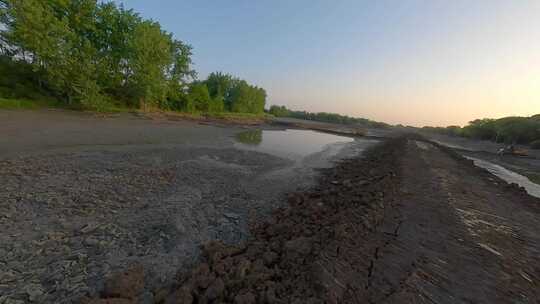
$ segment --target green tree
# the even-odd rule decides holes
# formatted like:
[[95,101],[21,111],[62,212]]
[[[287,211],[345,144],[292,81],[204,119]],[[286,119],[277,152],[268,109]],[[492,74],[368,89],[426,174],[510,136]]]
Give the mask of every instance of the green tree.
[[178,40],[172,40],[171,46],[172,64],[169,65],[167,73],[168,81],[168,99],[176,100],[181,99],[188,87],[189,82],[194,80],[198,74],[191,68],[192,62],[191,55],[192,57],[192,47]]
[[36,72],[45,71],[37,75],[45,75],[44,84],[53,94],[64,99],[71,104],[77,102],[87,107],[96,107],[114,98],[137,101],[129,103],[136,105],[164,106],[172,99],[178,100],[185,92],[188,81],[194,78],[195,74],[191,67],[191,47],[178,40],[174,40],[172,35],[163,31],[158,23],[144,20],[131,10],[125,10],[122,6],[118,7],[113,2],[99,2],[95,0],[0,0],[0,43],[2,53],[31,63]]
[[172,60],[170,40],[162,31],[158,23],[148,21],[144,21],[135,27],[134,34],[131,41],[132,55],[130,62],[130,67],[133,71],[133,75],[130,79],[135,90],[139,105],[144,108],[148,106],[158,106],[160,100],[165,100],[167,93],[167,80],[163,72],[168,67]]
[[232,112],[237,112],[252,113],[259,114],[264,112],[264,108],[266,100],[266,93],[264,89],[249,85],[245,80],[241,80],[231,89],[230,98],[231,108]]
[[187,97],[189,106],[187,110],[190,111],[208,112],[210,109],[211,98],[210,97],[207,86],[203,83],[199,82],[194,82],[190,87],[188,96]]
[[284,106],[272,105],[269,110],[269,113],[277,117],[285,117],[290,115],[290,111]]
[[210,100],[208,112],[216,113],[223,112],[225,108],[224,105],[224,99],[222,96],[218,95]]
[[495,127],[495,119],[477,119],[468,123],[470,124],[462,129],[465,136],[474,138],[478,139],[491,140],[496,140],[497,134]]
[[[86,108],[101,109],[114,102],[129,106],[162,108],[175,110],[220,112],[225,110],[238,112],[263,113],[266,97],[264,89],[253,86],[228,74],[218,72],[210,74],[204,82],[194,82],[196,74],[192,67],[192,48],[163,30],[157,22],[145,20],[135,13],[111,2],[94,0],[0,0],[0,54],[11,60],[0,61],[5,71],[10,69],[11,63],[19,61],[25,64],[17,65],[18,72],[24,73],[25,67],[31,67],[33,77],[19,77],[27,81],[36,82],[40,88],[68,103],[81,105]],[[13,83],[6,81],[5,90],[15,90]]]
[[231,94],[233,87],[237,84],[239,80],[228,74],[223,73],[219,72],[214,72],[209,75],[205,81],[209,91],[211,98],[215,99],[217,98],[223,100],[225,110],[231,111],[232,109]]
[[103,90],[112,96],[119,99],[128,100],[135,97],[130,90],[130,86],[129,78],[133,75],[133,71],[130,66],[133,56],[133,51],[132,38],[135,34],[135,29],[142,19],[131,10],[125,10],[122,6],[118,7],[113,3],[102,3],[99,8],[96,14],[96,31],[90,36],[98,51],[97,57],[99,60],[100,66],[98,78],[99,83]]

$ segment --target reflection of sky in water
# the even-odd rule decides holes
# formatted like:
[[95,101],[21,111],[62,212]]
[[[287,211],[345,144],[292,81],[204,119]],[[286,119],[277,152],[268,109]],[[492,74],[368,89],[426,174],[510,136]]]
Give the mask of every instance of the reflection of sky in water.
[[533,196],[540,197],[540,185],[532,182],[528,178],[517,173],[509,170],[499,165],[483,160],[472,157],[464,156],[467,158],[473,160],[475,165],[485,169],[502,179],[510,183],[515,183],[525,188],[529,194]]
[[293,158],[301,158],[314,153],[322,151],[327,145],[337,143],[344,143],[354,141],[349,137],[340,136],[308,130],[300,130],[288,129],[286,130],[250,130],[237,134],[236,138],[238,142],[237,147],[245,148],[275,155],[282,157]]

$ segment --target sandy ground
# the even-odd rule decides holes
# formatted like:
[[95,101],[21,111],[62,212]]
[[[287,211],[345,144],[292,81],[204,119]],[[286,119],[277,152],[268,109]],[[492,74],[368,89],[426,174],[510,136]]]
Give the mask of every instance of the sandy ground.
[[334,157],[324,150],[298,162],[258,152],[235,149],[233,136],[243,128],[201,125],[191,122],[143,119],[129,114],[122,114],[116,117],[97,117],[90,114],[59,111],[0,111],[0,303],[69,303],[84,295],[96,295],[102,289],[104,277],[135,263],[141,263],[146,269],[146,288],[141,299],[148,302],[155,287],[171,281],[177,273],[189,270],[200,254],[200,245],[211,240],[220,240],[226,243],[238,243],[248,237],[248,222],[266,215],[277,206],[283,205],[285,193],[312,186],[319,168],[331,166],[332,161],[359,153],[361,147],[354,142],[347,145]]

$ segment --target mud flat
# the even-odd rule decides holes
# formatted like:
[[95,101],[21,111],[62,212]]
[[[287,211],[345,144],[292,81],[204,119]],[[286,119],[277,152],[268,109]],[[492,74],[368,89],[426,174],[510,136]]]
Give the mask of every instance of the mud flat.
[[249,236],[249,223],[265,217],[274,209],[285,204],[287,193],[312,187],[320,168],[331,167],[334,161],[356,155],[372,143],[359,140],[329,144],[307,155],[291,158],[237,147],[236,134],[252,129],[241,126],[226,126],[200,125],[194,122],[144,119],[128,114],[122,114],[117,117],[98,117],[84,113],[57,111],[0,111],[0,304],[36,303],[76,303],[81,296],[97,297],[104,287],[104,279],[114,273],[124,271],[135,263],[144,269],[144,289],[138,296],[141,303],[152,303],[157,288],[168,284],[198,261],[201,245],[216,240],[229,244],[243,243]]
[[[484,140],[477,140],[460,137],[450,136],[440,134],[428,133],[422,132],[425,137],[437,142],[458,150],[477,152],[495,153],[501,148],[505,147],[507,145],[503,143],[496,143],[492,141]],[[528,150],[529,156],[533,158],[540,159],[540,150],[534,150],[527,146],[520,145],[516,145],[517,148],[522,149]]]
[[[446,147],[413,136],[393,139],[371,149],[362,157],[345,160],[323,172],[316,186],[309,190],[290,194],[287,206],[280,208],[267,220],[252,222],[252,236],[245,242],[233,246],[211,241],[203,247],[203,260],[190,274],[178,276],[176,284],[155,291],[153,301],[159,303],[514,303],[537,303],[540,298],[538,283],[540,274],[540,201],[515,185],[510,185]],[[101,298],[86,301],[92,303],[132,303],[137,301],[140,290],[133,288],[144,274],[145,269],[134,267],[126,273],[110,278]]]
[[307,129],[325,132],[338,134],[353,135],[359,135],[364,136],[369,134],[366,128],[355,125],[348,125],[333,123],[322,122],[299,119],[293,118],[281,117],[277,117],[272,120],[273,125],[289,127],[294,128]]
[[[524,146],[518,146],[519,149],[527,150],[528,156],[524,157],[520,156],[504,155],[497,155],[497,151],[505,145],[488,141],[472,140],[464,138],[446,136],[437,134],[425,134],[425,136],[438,143],[453,149],[462,155],[471,158],[478,159],[486,165],[492,167],[496,170],[496,166],[500,166],[507,170],[512,171],[518,174],[526,177],[529,181],[525,181],[521,184],[524,186],[530,182],[540,185],[540,150],[534,150]],[[521,180],[521,177],[516,177],[514,182]],[[536,187],[534,184],[530,187]]]

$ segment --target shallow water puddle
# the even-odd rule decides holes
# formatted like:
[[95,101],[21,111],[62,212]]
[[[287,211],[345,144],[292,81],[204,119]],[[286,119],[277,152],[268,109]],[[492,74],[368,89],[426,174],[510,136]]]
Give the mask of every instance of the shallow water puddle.
[[337,144],[349,143],[355,140],[353,138],[318,132],[310,130],[298,130],[294,129],[278,130],[257,130],[259,129],[242,132],[236,135],[236,146],[240,148],[244,148],[283,157],[294,159],[298,159],[325,150],[334,155],[338,153],[340,149],[335,148]]
[[499,165],[487,161],[472,157],[466,156],[465,157],[473,161],[476,166],[483,168],[487,170],[491,173],[504,180],[510,183],[515,183],[525,188],[528,193],[533,196],[540,198],[540,185],[536,184],[531,181],[526,177],[515,172],[509,170]]

